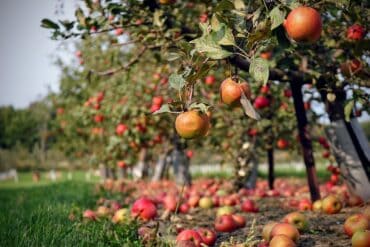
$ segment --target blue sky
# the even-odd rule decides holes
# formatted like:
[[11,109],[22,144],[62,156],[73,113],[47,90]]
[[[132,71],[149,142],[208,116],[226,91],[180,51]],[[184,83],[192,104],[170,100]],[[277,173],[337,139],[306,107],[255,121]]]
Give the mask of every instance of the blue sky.
[[[61,48],[61,42],[57,42],[49,39],[50,33],[46,30],[40,27],[41,18],[62,19],[70,18],[73,14],[74,5],[78,1],[70,0],[66,1],[58,0],[0,0],[0,106],[5,105],[13,105],[18,108],[28,107],[29,103],[47,94],[48,88],[48,84],[54,92],[58,87],[58,68],[52,64],[56,55]],[[65,14],[55,12],[61,4],[66,4],[63,9]]]

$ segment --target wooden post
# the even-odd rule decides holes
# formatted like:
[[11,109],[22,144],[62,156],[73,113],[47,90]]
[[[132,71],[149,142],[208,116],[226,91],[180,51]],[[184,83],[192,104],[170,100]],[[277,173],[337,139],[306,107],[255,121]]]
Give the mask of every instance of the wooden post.
[[299,133],[299,137],[302,148],[304,161],[306,168],[308,184],[312,201],[320,200],[320,194],[318,181],[316,171],[313,155],[313,151],[311,139],[309,132],[307,130],[308,123],[306,113],[304,106],[303,99],[301,84],[299,82],[291,81],[290,84],[292,92],[294,103],[294,108],[295,108],[298,127]]

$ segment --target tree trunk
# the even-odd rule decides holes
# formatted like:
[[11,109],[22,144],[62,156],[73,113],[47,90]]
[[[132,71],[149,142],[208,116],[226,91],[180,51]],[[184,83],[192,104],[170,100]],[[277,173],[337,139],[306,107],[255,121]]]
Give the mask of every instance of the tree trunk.
[[274,169],[274,152],[273,148],[269,148],[268,150],[267,148],[268,165],[268,179],[269,189],[272,190],[274,189],[274,182],[275,178]]
[[185,153],[185,145],[187,144],[182,143],[178,135],[175,135],[173,139],[174,147],[171,154],[171,159],[176,183],[179,185],[191,185],[191,176],[189,168],[190,163],[188,158]]
[[313,155],[313,151],[311,139],[310,135],[307,129],[308,123],[306,113],[303,102],[303,98],[301,85],[299,82],[291,81],[290,84],[292,92],[296,114],[297,121],[299,133],[300,142],[302,147],[304,161],[306,168],[308,184],[312,201],[320,200],[320,194],[318,181],[316,171]]
[[167,158],[169,154],[169,152],[164,152],[166,153],[162,153],[158,158],[155,168],[154,174],[152,178],[152,181],[158,181],[164,178],[165,172],[168,167],[167,160]]
[[[345,122],[344,105],[347,96],[345,91],[342,87],[336,89],[335,92],[336,97],[334,102],[328,102],[326,92],[325,90],[320,90],[322,99],[326,104],[326,108],[332,124],[326,129],[326,134],[328,137],[330,148],[340,168],[343,177],[346,184],[349,189],[350,193],[358,195],[365,201],[370,201],[370,148],[366,136],[356,118],[351,118],[350,122]],[[319,87],[323,88],[326,85],[320,81]]]
[[117,177],[120,179],[124,179],[126,176],[126,168],[118,167],[117,170]]
[[109,178],[109,171],[107,166],[102,164],[100,164],[99,167],[99,171],[101,179],[102,183],[103,182]]
[[254,148],[253,144],[249,142],[245,142],[242,146],[237,159],[235,165],[234,171],[235,175],[234,185],[236,189],[245,188],[252,189],[256,187],[256,183],[258,174],[258,163],[255,157],[253,152]]
[[135,180],[138,180],[143,178],[147,176],[148,170],[148,165],[146,161],[147,157],[147,150],[146,148],[142,148],[139,154],[139,158],[138,163],[133,169],[133,176]]

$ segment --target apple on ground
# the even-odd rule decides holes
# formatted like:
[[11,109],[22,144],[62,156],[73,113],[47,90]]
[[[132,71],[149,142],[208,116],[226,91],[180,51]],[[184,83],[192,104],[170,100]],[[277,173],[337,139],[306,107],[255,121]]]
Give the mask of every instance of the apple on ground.
[[216,231],[223,232],[230,232],[234,231],[237,227],[237,225],[232,216],[233,215],[227,214],[225,215],[223,215],[216,218],[215,223],[215,227]]
[[115,223],[119,223],[123,222],[127,220],[129,215],[129,212],[127,208],[124,208],[117,210],[114,215],[112,219],[112,222]]
[[299,238],[299,232],[296,227],[288,223],[278,223],[272,228],[270,238],[272,238],[278,235],[285,235],[291,239],[295,242],[297,242]]
[[182,203],[184,204],[181,204],[179,208],[179,212],[184,214],[188,213],[189,209],[190,211],[190,206],[186,203]]
[[205,196],[207,197],[202,197],[199,201],[199,207],[205,209],[209,209],[213,207],[213,201],[211,197]]
[[138,217],[144,220],[149,220],[154,218],[157,214],[157,210],[155,205],[150,199],[143,197],[135,201],[131,209],[131,213],[133,217]]
[[108,207],[104,206],[99,206],[96,211],[96,213],[99,217],[103,217],[108,215],[110,213],[110,209]]
[[369,230],[370,228],[369,220],[368,219],[366,215],[360,214],[356,214],[347,218],[344,224],[344,231],[350,238],[356,231],[363,230]]
[[230,206],[225,206],[218,208],[216,215],[219,216],[221,216],[227,214],[233,214],[234,212],[234,208]]
[[276,222],[270,222],[266,224],[263,228],[262,233],[262,237],[265,241],[269,242],[270,240],[271,231],[273,227],[277,224],[279,223]]
[[366,230],[360,230],[356,232],[355,232],[351,239],[352,247],[369,247],[370,245],[370,231]]
[[335,214],[340,212],[342,208],[342,204],[340,200],[334,195],[330,195],[326,197],[322,200],[322,208],[323,212],[327,213],[328,214]]
[[216,233],[212,230],[205,228],[199,228],[197,231],[201,237],[203,242],[204,243],[209,246],[213,246],[216,241],[217,237]]
[[312,210],[316,212],[322,212],[322,200],[318,200],[314,202],[312,206]]
[[200,247],[203,242],[203,241],[200,235],[197,231],[190,229],[185,229],[178,234],[176,238],[176,242],[179,246],[180,245],[184,244],[184,242],[188,241],[192,243],[194,246],[199,247]]
[[96,220],[97,217],[95,212],[92,210],[88,209],[86,210],[85,210],[83,214],[83,218],[91,220]]
[[306,216],[299,212],[293,212],[288,214],[283,218],[283,222],[288,223],[293,225],[301,232],[307,230],[308,226],[308,221],[306,217]]
[[254,212],[252,213],[258,212],[258,208],[256,208],[254,201],[250,200],[251,199],[247,199],[245,200],[244,200],[241,206],[242,211],[247,212]]
[[269,247],[296,247],[296,245],[294,241],[292,239],[285,235],[275,235],[271,240],[269,244]]
[[241,215],[233,214],[232,217],[234,221],[236,224],[237,228],[242,228],[246,225],[246,221],[245,217]]

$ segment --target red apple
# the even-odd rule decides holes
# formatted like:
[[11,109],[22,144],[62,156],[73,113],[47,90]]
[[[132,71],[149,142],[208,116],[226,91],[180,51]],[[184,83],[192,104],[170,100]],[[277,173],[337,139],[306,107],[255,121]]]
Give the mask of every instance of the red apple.
[[215,232],[209,229],[205,228],[201,228],[197,230],[197,231],[201,237],[203,242],[204,243],[209,246],[213,246],[216,241],[216,239],[217,237]]
[[344,224],[344,231],[350,238],[356,231],[363,230],[368,230],[370,227],[369,221],[367,217],[368,216],[366,216],[362,214],[356,214],[347,218]]
[[193,157],[194,153],[192,150],[187,150],[186,152],[186,156],[190,159]]
[[254,107],[257,109],[261,109],[269,106],[270,105],[270,101],[264,96],[257,96],[257,97],[254,102]]
[[211,75],[207,75],[209,76],[206,76],[205,80],[205,84],[208,85],[213,85],[214,84],[216,79],[215,76]]
[[96,220],[97,217],[95,212],[92,210],[89,209],[85,210],[83,214],[83,218],[85,218],[91,220]]
[[124,134],[128,128],[127,126],[121,123],[117,125],[116,128],[116,134],[120,136]]
[[200,198],[200,196],[198,195],[195,195],[191,196],[188,200],[188,204],[192,207],[194,208],[195,207],[198,205]]
[[208,17],[207,13],[204,13],[199,16],[199,21],[202,23],[204,23],[208,21]]
[[288,98],[292,97],[292,91],[289,89],[285,89],[284,92],[284,96]]
[[164,208],[167,210],[174,212],[176,210],[177,204],[177,197],[173,195],[167,195],[163,200]]
[[362,40],[364,38],[365,34],[365,28],[358,24],[355,24],[351,26],[347,29],[347,38],[351,40]]
[[258,212],[258,210],[255,205],[253,201],[248,199],[244,200],[241,206],[242,211],[247,212],[254,212],[252,213]]
[[288,141],[282,138],[281,138],[279,139],[278,139],[277,143],[277,147],[280,149],[286,149],[289,145]]
[[288,237],[289,236],[283,235],[275,235],[271,240],[269,244],[269,247],[296,247],[296,245],[293,240]]
[[237,228],[241,228],[245,226],[246,222],[246,220],[244,216],[240,215],[232,215],[232,217],[237,227]]
[[271,236],[272,238],[278,235],[285,235],[295,242],[297,242],[299,238],[299,233],[296,227],[290,224],[286,223],[278,223],[272,228],[271,232]]
[[330,195],[328,196],[322,200],[322,208],[323,212],[327,213],[328,214],[335,214],[340,212],[342,208],[342,204],[340,200],[335,196],[334,195]]
[[216,218],[215,223],[215,227],[216,231],[223,232],[230,232],[234,231],[237,227],[237,225],[233,218],[230,214],[226,214]]
[[270,87],[267,85],[263,85],[260,90],[261,93],[264,94],[268,94],[270,90]]
[[163,97],[161,96],[155,96],[154,98],[153,96],[152,103],[154,105],[162,105],[163,103]]
[[135,201],[131,209],[131,213],[133,217],[139,217],[144,220],[149,220],[154,218],[157,214],[157,210],[155,205],[150,199],[143,197]]
[[188,213],[189,209],[190,211],[190,206],[186,203],[182,203],[184,204],[181,204],[179,208],[179,212],[184,214]]
[[304,211],[308,211],[312,209],[312,203],[307,199],[303,199],[299,202],[298,206],[299,210]]
[[185,241],[189,241],[193,243],[194,246],[199,247],[200,247],[203,242],[202,238],[201,237],[197,231],[189,229],[187,229],[182,231],[177,235],[176,239],[176,243],[179,244],[180,244]]
[[356,232],[355,232],[351,239],[352,247],[369,247],[370,245],[370,231],[366,230],[360,230]]
[[115,29],[115,35],[118,36],[122,35],[124,33],[124,29],[122,28],[119,28]]
[[100,114],[98,114],[94,116],[94,120],[96,123],[100,123],[104,120],[104,116]]

